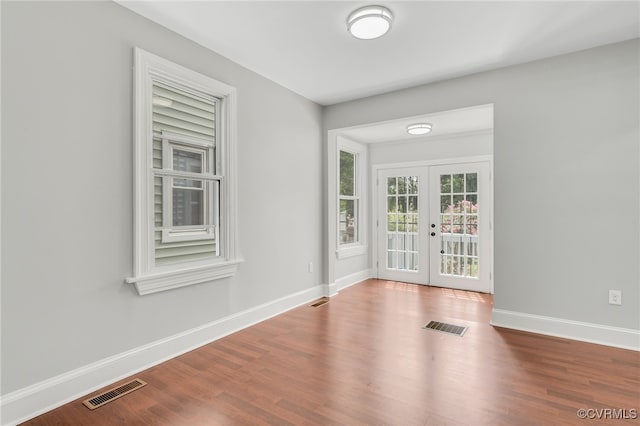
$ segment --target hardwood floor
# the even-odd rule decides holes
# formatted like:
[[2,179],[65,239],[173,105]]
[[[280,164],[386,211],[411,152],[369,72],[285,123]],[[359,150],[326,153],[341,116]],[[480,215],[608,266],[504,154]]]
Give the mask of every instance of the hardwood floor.
[[[491,295],[376,280],[369,280],[342,291],[328,303],[318,307],[302,306],[135,375],[149,385],[91,412],[78,400],[32,420],[27,425],[330,425],[615,425],[640,423],[640,398],[640,353],[620,349],[492,327],[489,323],[492,305]],[[432,319],[470,327],[463,338],[421,328]],[[580,420],[577,410],[587,408],[590,419]]]

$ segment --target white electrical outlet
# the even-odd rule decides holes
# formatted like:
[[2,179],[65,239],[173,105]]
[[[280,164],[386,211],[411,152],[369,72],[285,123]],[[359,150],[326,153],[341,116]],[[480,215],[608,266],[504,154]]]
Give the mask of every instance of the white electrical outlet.
[[313,273],[313,264],[314,263],[310,262],[308,264],[308,271],[309,273]]
[[622,305],[622,294],[621,290],[609,290],[609,304],[616,305]]

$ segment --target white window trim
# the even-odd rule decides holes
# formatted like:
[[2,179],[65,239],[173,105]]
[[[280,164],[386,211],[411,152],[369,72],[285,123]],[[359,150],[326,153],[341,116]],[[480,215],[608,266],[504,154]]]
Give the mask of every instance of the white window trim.
[[[238,247],[236,156],[237,135],[236,110],[237,94],[235,88],[135,47],[134,52],[134,103],[135,107],[134,138],[134,253],[133,276],[126,278],[125,282],[134,284],[140,295],[148,294],[228,277],[235,274],[241,259]],[[216,117],[223,142],[216,150],[216,155],[219,159],[220,190],[220,230],[218,234],[221,247],[220,255],[216,260],[185,262],[172,265],[155,266],[153,208],[153,156],[150,142],[153,138],[152,121],[152,83],[154,79],[174,82],[204,93],[209,93],[221,99],[220,117]]]
[[[337,161],[336,176],[336,255],[337,259],[343,259],[366,254],[368,250],[366,235],[367,230],[366,219],[366,205],[367,207],[365,173],[367,160],[366,147],[358,143],[350,141],[341,137],[337,145],[336,156]],[[356,232],[357,239],[354,243],[340,244],[340,198],[347,198],[357,200],[356,214],[357,231]],[[340,195],[340,154],[341,150],[355,155],[355,192],[354,196],[344,197]]]

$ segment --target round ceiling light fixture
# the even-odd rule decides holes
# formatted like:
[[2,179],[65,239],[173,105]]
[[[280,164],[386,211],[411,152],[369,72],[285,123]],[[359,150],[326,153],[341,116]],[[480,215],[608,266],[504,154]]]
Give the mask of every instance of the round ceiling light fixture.
[[428,133],[432,131],[432,124],[426,123],[415,123],[417,124],[412,124],[407,126],[407,132],[412,135],[423,135]]
[[365,40],[374,39],[380,37],[388,32],[391,26],[393,16],[388,8],[381,6],[366,6],[356,10],[350,14],[347,20],[347,29],[356,38]]

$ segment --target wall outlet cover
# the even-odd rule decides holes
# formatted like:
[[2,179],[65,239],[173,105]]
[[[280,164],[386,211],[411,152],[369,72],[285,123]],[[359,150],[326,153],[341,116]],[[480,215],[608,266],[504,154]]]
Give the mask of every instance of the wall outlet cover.
[[621,290],[609,290],[609,304],[616,305],[622,305],[622,294]]

